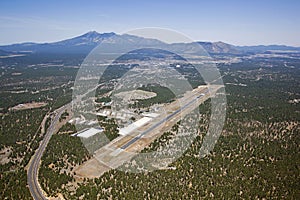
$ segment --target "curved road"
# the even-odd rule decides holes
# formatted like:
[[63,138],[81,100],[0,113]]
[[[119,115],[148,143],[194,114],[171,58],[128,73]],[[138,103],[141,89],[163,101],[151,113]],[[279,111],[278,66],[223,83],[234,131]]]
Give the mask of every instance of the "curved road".
[[55,131],[55,126],[57,123],[61,115],[69,105],[70,107],[71,103],[69,103],[65,105],[54,111],[55,115],[55,116],[50,125],[39,147],[35,153],[29,165],[27,173],[27,180],[30,192],[34,200],[45,200],[47,199],[44,194],[38,182],[38,171],[41,159],[42,156],[51,137]]

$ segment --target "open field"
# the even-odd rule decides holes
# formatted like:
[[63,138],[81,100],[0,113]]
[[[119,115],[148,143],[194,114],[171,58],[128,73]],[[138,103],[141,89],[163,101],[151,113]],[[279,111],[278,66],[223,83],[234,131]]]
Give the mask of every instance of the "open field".
[[29,103],[19,104],[9,109],[10,110],[22,110],[31,109],[43,107],[47,105],[49,103],[43,102],[33,102]]
[[157,94],[153,92],[146,91],[140,90],[134,90],[126,92],[121,92],[114,95],[117,97],[123,99],[123,101],[129,102],[129,101],[141,99],[147,99],[157,96]]

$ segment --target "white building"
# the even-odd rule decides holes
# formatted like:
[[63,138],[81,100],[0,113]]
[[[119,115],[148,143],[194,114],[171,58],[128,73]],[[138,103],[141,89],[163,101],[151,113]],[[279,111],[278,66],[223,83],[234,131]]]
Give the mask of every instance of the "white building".
[[88,138],[92,136],[102,132],[104,131],[103,129],[99,127],[100,128],[92,128],[86,129],[82,131],[76,133],[71,136],[74,136],[85,138]]
[[142,115],[146,117],[155,118],[159,116],[159,114],[157,113],[151,113],[145,112],[147,113],[142,113]]
[[140,119],[126,127],[120,129],[119,132],[120,135],[126,135],[130,133],[140,127],[146,124],[152,120],[152,118],[148,117],[144,117]]

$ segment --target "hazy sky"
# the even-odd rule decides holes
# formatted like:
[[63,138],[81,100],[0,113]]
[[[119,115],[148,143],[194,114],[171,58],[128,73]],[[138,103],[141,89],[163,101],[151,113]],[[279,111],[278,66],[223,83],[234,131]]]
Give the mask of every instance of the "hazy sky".
[[6,44],[23,42],[27,41],[40,42],[47,42],[56,41],[76,36],[92,30],[100,32],[110,32],[123,33],[135,28],[150,27],[157,27],[173,29],[186,35],[194,40],[205,41],[221,41],[237,45],[278,44],[283,44],[296,46],[300,46],[300,0],[294,0],[203,0],[118,0],[103,0],[84,1],[72,0],[68,1],[58,0],[0,0],[0,44]]

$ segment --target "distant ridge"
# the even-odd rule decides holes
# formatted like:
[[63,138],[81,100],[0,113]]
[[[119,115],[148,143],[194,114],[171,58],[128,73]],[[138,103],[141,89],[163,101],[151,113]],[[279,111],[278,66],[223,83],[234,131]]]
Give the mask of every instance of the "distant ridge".
[[244,52],[257,52],[255,53],[270,51],[300,51],[300,47],[295,47],[283,45],[259,45],[255,46],[236,46],[236,50],[237,49]]
[[[91,31],[82,35],[72,38],[56,42],[50,43],[25,43],[8,45],[0,46],[0,50],[4,51],[13,52],[21,52],[44,53],[67,54],[88,54],[91,50],[104,41],[111,43],[118,43],[122,41],[127,41],[127,43],[134,43],[148,45],[153,44],[158,47],[160,46],[167,45],[167,44],[155,39],[145,38],[127,34],[119,35],[113,32],[107,33],[99,33],[95,31]],[[272,50],[291,51],[300,51],[300,47],[293,47],[281,45],[272,45],[266,46],[262,45],[256,46],[236,46],[222,42],[200,42],[196,42],[201,45],[208,53],[221,54],[231,54],[263,52]],[[192,51],[190,50],[191,44],[187,43],[177,43],[173,44],[170,44],[172,48],[181,49],[188,51]]]
[[12,52],[8,52],[6,51],[0,50],[0,56],[7,56],[12,54]]
[[202,46],[207,52],[212,53],[229,53],[233,54],[242,53],[233,45],[222,42],[218,41],[220,42],[198,42],[198,44],[202,45]]

